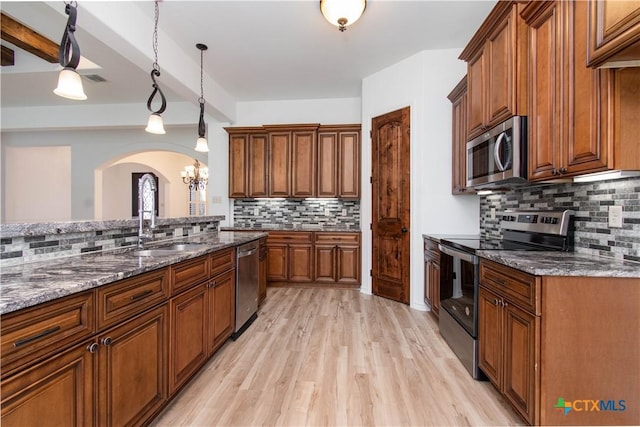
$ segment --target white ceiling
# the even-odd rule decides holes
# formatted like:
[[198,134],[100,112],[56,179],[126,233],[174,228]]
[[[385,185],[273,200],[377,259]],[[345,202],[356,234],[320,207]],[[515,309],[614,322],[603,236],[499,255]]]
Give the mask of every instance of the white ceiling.
[[[208,89],[216,83],[235,101],[360,97],[362,79],[423,50],[464,47],[494,5],[496,1],[430,1],[370,0],[361,19],[343,33],[325,21],[315,0],[281,1],[165,1],[160,2],[159,64],[164,73],[158,82],[170,82],[163,89],[169,100],[186,100],[196,103],[199,95],[199,52],[195,47],[195,43],[206,43],[210,48],[204,53],[205,97],[209,103]],[[82,70],[80,74],[98,74],[107,79],[107,83],[94,83],[85,79],[84,84],[88,99],[84,104],[145,103],[151,91],[150,71],[152,62],[153,2],[81,2],[78,7],[77,36],[83,56],[102,68]],[[58,65],[50,64],[18,49],[15,67],[2,67],[1,94],[2,108],[17,107],[71,105],[78,102],[59,98],[51,93],[56,84]],[[3,12],[58,43],[66,21],[63,2],[3,2],[1,6]],[[123,24],[134,18],[137,24],[118,28],[120,10]],[[99,6],[109,13],[95,13]],[[96,25],[102,19],[107,25]],[[182,50],[182,56],[172,54]]]

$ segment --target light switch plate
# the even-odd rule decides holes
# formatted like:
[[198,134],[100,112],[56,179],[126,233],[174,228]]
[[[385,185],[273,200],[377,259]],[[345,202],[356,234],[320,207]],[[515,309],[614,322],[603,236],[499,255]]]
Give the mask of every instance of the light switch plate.
[[609,206],[608,224],[610,228],[622,228],[622,222],[623,224],[622,215],[622,206],[617,206]]

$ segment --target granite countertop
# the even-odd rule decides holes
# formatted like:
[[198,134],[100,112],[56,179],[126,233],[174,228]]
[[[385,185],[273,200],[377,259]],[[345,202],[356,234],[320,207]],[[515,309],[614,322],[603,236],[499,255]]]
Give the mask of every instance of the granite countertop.
[[331,232],[360,232],[360,229],[351,228],[347,226],[335,225],[300,224],[301,225],[285,224],[272,224],[270,225],[263,225],[260,227],[250,227],[238,226],[222,227],[219,229],[226,231],[266,231],[264,232],[273,231],[308,231]]
[[423,239],[429,239],[434,241],[438,243],[442,240],[453,239],[470,239],[468,240],[480,239],[480,234],[423,234]]
[[201,234],[186,238],[167,240],[145,245],[147,249],[170,243],[191,243],[204,244],[205,248],[174,253],[160,256],[141,257],[131,254],[135,248],[119,249],[75,256],[56,258],[50,260],[5,267],[0,271],[0,314],[4,314],[117,281],[228,247],[232,247],[267,236],[265,232],[237,233],[229,231],[222,231],[215,233]]
[[481,257],[534,275],[545,276],[572,276],[595,277],[628,278],[637,278],[640,285],[640,263],[631,261],[625,261],[591,255],[572,252],[538,251],[529,252],[525,251],[503,251],[481,250],[476,253]]

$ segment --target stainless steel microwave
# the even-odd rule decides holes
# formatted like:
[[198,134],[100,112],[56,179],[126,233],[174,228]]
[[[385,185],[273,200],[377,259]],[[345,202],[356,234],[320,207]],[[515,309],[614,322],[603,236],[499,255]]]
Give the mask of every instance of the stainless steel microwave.
[[467,173],[466,178],[468,187],[483,188],[507,187],[527,184],[527,116],[514,116],[467,143],[466,147],[467,159]]

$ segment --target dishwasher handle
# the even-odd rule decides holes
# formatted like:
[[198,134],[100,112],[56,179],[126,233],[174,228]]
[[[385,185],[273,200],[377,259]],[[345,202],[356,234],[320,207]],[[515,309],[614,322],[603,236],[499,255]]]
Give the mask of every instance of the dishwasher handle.
[[237,258],[247,257],[248,256],[252,255],[258,251],[258,248],[256,247],[252,247],[252,248],[244,250],[238,250],[237,254]]

